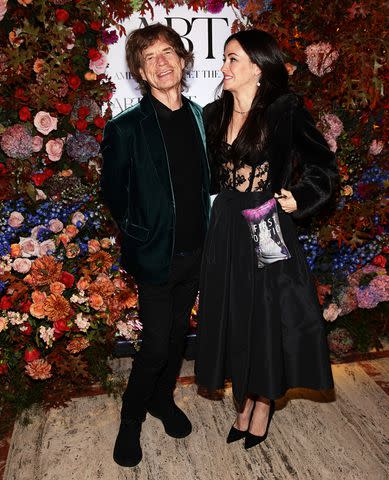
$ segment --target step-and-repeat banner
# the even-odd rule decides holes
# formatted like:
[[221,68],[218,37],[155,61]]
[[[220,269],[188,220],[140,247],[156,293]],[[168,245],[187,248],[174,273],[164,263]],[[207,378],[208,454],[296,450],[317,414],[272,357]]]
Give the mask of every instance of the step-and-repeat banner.
[[[188,82],[189,88],[184,94],[202,106],[214,100],[215,96],[215,91],[222,78],[221,69],[224,42],[231,33],[231,25],[236,18],[236,12],[231,8],[226,7],[217,15],[201,11],[195,12],[185,7],[176,7],[167,14],[165,9],[160,6],[154,6],[154,19],[148,14],[141,16],[138,12],[122,23],[128,33],[135,29],[144,27],[149,24],[159,22],[170,26],[179,33],[186,47],[194,52],[195,60],[193,69],[190,73]],[[125,60],[125,38],[123,35],[115,45],[111,46],[108,56],[109,65],[107,71],[116,85],[116,91],[111,101],[111,106],[114,116],[138,102],[141,96],[136,84],[132,79]]]

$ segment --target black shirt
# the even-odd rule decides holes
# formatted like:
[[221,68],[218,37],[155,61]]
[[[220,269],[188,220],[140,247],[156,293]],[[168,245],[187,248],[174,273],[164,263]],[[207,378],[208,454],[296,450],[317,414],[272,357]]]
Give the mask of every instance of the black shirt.
[[175,201],[176,216],[174,252],[179,252],[183,251],[187,252],[195,250],[201,245],[204,234],[204,220],[201,195],[202,176],[201,167],[201,138],[194,118],[185,98],[183,98],[183,105],[180,109],[173,111],[155,98],[151,97],[157,114],[159,123],[162,131],[167,152]]

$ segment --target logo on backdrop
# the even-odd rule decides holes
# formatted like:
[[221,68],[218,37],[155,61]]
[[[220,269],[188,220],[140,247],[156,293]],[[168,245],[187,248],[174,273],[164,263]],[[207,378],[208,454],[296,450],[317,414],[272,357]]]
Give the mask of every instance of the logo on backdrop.
[[[204,12],[198,15],[185,7],[175,7],[167,17],[165,9],[160,6],[154,6],[154,17],[152,21],[150,16],[132,16],[122,23],[128,33],[135,29],[144,27],[152,23],[158,22],[169,25],[180,34],[186,48],[194,53],[195,59],[193,68],[188,77],[189,90],[184,92],[186,96],[203,106],[215,99],[215,91],[222,78],[221,69],[224,42],[231,33],[232,22],[237,18],[233,8],[225,7],[217,16]],[[111,100],[111,106],[114,116],[140,101],[141,97],[136,82],[132,79],[125,60],[125,37],[123,36],[115,45],[111,46],[108,56],[109,64],[107,73],[116,85],[116,91]]]

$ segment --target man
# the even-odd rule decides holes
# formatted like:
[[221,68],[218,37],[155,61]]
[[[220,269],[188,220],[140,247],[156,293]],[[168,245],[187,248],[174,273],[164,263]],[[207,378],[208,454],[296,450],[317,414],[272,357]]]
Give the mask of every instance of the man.
[[123,396],[120,428],[114,448],[114,460],[121,466],[135,466],[142,458],[140,439],[141,426],[147,411],[162,420],[166,433],[174,438],[183,438],[191,433],[191,422],[174,403],[173,392],[181,363],[185,337],[191,311],[197,294],[201,252],[209,215],[209,171],[205,150],[205,140],[201,108],[181,95],[185,82],[184,76],[193,63],[193,55],[186,51],[179,35],[169,27],[157,23],[132,32],[127,39],[126,56],[130,72],[139,85],[144,96],[139,104],[126,110],[107,123],[102,144],[103,159],[102,190],[104,198],[123,235],[121,246],[123,267],[136,278],[138,286],[140,318],[143,324],[142,345],[134,360],[126,391]]

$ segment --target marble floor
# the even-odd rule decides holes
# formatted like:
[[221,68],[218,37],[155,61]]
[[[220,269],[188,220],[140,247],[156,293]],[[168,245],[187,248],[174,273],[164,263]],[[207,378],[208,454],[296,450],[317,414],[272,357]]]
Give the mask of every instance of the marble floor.
[[[198,395],[197,388],[191,381],[193,362],[186,362],[182,373],[183,379],[176,391],[177,403],[189,416],[193,424],[193,433],[185,439],[178,440],[166,436],[160,421],[148,416],[142,430],[143,460],[137,467],[131,469],[118,467],[112,460],[112,448],[119,422],[120,400],[104,395],[74,399],[67,407],[46,412],[38,411],[31,415],[28,426],[20,422],[15,424],[3,480],[247,480],[389,480],[389,396],[382,387],[389,384],[389,357],[371,361],[333,366],[336,389],[336,402],[332,393],[323,394],[302,390],[291,390],[286,397],[277,402],[277,410],[266,442],[246,452],[240,442],[226,445],[225,438],[234,417],[230,388],[225,391],[224,399],[210,400]],[[118,368],[126,369],[124,360]]]

